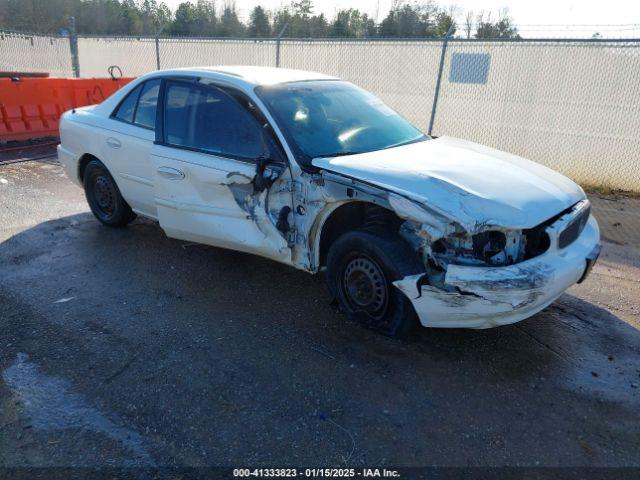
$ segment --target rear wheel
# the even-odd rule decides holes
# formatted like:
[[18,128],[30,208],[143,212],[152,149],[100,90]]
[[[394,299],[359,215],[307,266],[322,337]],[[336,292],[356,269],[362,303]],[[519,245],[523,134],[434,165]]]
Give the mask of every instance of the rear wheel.
[[83,179],[84,188],[86,197],[93,214],[100,222],[108,226],[115,227],[124,227],[133,220],[136,216],[122,196],[113,178],[103,164],[97,160],[92,160],[85,168]]
[[351,318],[366,326],[386,335],[396,337],[406,336],[418,324],[417,317],[409,299],[391,283],[407,276],[424,272],[424,267],[414,251],[399,235],[390,232],[371,230],[355,230],[339,237],[330,248],[327,259],[327,279],[330,291],[343,311]]

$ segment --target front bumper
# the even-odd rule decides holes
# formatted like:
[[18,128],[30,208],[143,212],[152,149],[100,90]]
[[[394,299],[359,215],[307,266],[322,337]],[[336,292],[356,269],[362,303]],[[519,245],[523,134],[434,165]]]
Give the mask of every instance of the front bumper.
[[578,238],[562,250],[555,241],[543,255],[520,263],[503,267],[481,267],[449,265],[444,283],[458,291],[447,291],[427,285],[420,285],[421,274],[403,278],[394,283],[411,301],[423,326],[453,328],[489,328],[514,323],[534,315],[549,305],[573,284],[583,280],[597,258],[600,248],[598,224],[592,215]]

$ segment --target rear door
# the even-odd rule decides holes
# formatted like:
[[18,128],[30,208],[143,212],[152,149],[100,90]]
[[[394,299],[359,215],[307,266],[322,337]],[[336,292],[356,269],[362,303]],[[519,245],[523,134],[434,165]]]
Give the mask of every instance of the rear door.
[[152,217],[157,217],[154,199],[153,176],[153,171],[151,163],[151,151],[155,137],[155,130],[157,103],[161,83],[161,79],[151,79],[138,86],[128,94],[114,111],[108,121],[109,127],[104,136],[106,159],[107,166],[117,182],[124,197],[134,210]]
[[286,218],[291,210],[291,194],[286,187],[290,175],[283,155],[279,153],[274,138],[265,135],[262,125],[246,106],[222,89],[193,81],[165,80],[161,97],[162,110],[158,116],[161,126],[158,130],[158,138],[152,150],[156,207],[160,224],[168,236],[257,254],[287,263],[292,260],[285,227],[280,230],[275,226],[280,218]]

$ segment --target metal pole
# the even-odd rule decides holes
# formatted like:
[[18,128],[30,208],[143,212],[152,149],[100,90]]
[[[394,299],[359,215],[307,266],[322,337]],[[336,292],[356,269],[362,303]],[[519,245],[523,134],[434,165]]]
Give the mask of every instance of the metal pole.
[[160,57],[160,48],[159,37],[163,30],[164,30],[164,26],[162,26],[156,33],[155,38],[156,58],[156,62],[157,70],[161,70]]
[[443,42],[439,67],[433,101],[431,115],[428,128],[428,135],[431,136],[436,113],[436,108],[440,90],[442,76],[444,65],[447,46],[455,25],[456,24],[452,23],[445,36]]
[[69,24],[69,38],[71,58],[73,73],[75,78],[80,78],[80,71],[78,51],[78,38],[76,32],[76,26],[75,17],[71,16]]
[[276,67],[280,67],[280,47],[281,39],[285,33],[287,29],[289,24],[285,22],[285,24],[277,37],[276,42]]

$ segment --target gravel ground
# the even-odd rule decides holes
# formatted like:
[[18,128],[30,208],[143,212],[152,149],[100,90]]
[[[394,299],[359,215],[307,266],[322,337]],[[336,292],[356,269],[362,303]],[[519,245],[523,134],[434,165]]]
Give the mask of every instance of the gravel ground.
[[[0,167],[0,466],[243,466],[247,465],[374,466],[474,465],[481,466],[640,466],[640,253],[635,242],[640,229],[631,227],[637,216],[621,219],[632,234],[615,237],[617,227],[603,222],[604,251],[589,280],[570,290],[545,311],[519,324],[485,331],[423,330],[404,342],[380,337],[346,320],[330,308],[322,279],[257,257],[168,239],[156,223],[140,218],[123,231],[104,228],[89,213],[82,192],[70,183],[55,162],[27,162]],[[640,200],[625,199],[626,211],[640,212]]]

